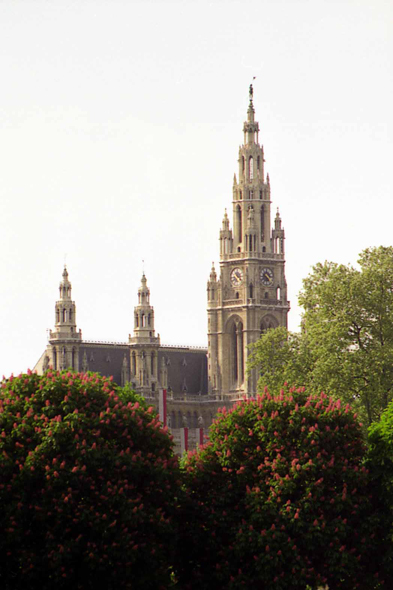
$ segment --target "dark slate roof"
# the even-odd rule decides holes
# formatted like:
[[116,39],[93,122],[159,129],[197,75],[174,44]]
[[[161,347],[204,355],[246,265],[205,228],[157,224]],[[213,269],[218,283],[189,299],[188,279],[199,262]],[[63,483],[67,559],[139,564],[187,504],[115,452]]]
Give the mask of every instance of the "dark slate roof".
[[121,384],[121,373],[124,355],[129,356],[129,348],[126,344],[112,343],[88,342],[82,342],[79,351],[79,368],[82,368],[84,353],[86,352],[88,366],[88,370],[91,371],[98,372],[105,376],[113,376],[114,381],[118,384]]
[[[207,350],[203,348],[160,346],[158,354],[158,365],[159,371],[164,356],[168,374],[168,389],[175,393],[200,394],[207,394]],[[79,365],[81,369],[85,352],[87,357],[88,369],[106,376],[112,376],[116,383],[121,384],[121,374],[124,356],[126,354],[127,364],[129,368],[129,346],[124,343],[90,342],[81,342],[79,354]]]
[[163,356],[165,358],[168,374],[168,390],[172,390],[175,393],[182,393],[185,391],[189,394],[207,393],[207,353],[206,349],[195,349],[187,347],[182,348],[168,347],[160,347],[158,355],[159,366],[160,368]]

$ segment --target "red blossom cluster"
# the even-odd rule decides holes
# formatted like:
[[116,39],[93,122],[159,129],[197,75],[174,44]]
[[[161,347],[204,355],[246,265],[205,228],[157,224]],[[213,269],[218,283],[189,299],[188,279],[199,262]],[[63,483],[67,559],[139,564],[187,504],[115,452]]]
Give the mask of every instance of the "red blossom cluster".
[[48,371],[43,377],[30,373],[2,381],[0,392],[0,519],[0,587],[5,590],[39,587],[44,590],[55,588],[165,588],[169,583],[176,527],[175,521],[176,497],[179,486],[179,475],[170,437],[153,410],[139,397],[114,385],[111,380],[95,374]]
[[228,412],[224,407],[210,432],[210,440],[199,452],[190,453],[183,463],[188,493],[183,519],[191,524],[182,528],[181,547],[180,580],[188,590],[263,588],[267,590],[303,590],[308,585],[313,588],[327,584],[332,588],[353,590],[357,588],[374,588],[369,577],[376,574],[370,564],[374,534],[372,506],[367,469],[363,465],[365,451],[360,424],[350,409],[324,395],[308,396],[304,390],[284,389],[277,395],[270,395],[268,391],[254,400],[244,400]]

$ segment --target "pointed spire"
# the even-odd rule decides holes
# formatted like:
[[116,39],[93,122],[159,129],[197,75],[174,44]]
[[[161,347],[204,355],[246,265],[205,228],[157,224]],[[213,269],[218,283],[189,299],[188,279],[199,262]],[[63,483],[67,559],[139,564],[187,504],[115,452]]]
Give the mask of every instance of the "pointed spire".
[[225,211],[222,223],[222,229],[225,230],[229,230],[229,220],[227,212],[227,209],[225,209]]
[[233,185],[237,185],[237,180],[236,173],[234,173],[233,184]]
[[267,177],[266,178],[267,180],[267,184],[270,185],[270,180],[269,173],[267,173]]
[[245,121],[243,126],[244,138],[244,144],[246,145],[253,144],[258,141],[259,125],[254,118],[255,112],[253,104],[253,88],[251,83],[249,90],[249,104],[247,112],[247,121]]
[[277,206],[277,210],[275,218],[275,229],[277,230],[281,229],[281,219],[279,211],[279,209]]
[[212,262],[212,266],[210,274],[210,281],[212,282],[216,282],[217,280],[217,275],[215,270],[214,261]]
[[247,118],[248,122],[254,123],[254,117],[255,111],[253,103],[253,86],[254,85],[250,84],[249,89],[249,104],[247,112]]
[[62,275],[62,280],[59,285],[60,299],[63,300],[70,300],[71,298],[71,284],[69,280],[69,277],[66,265],[64,265],[64,269]]
[[139,305],[149,305],[150,290],[147,286],[147,280],[144,271],[143,272],[141,280],[141,285],[138,290],[138,301]]

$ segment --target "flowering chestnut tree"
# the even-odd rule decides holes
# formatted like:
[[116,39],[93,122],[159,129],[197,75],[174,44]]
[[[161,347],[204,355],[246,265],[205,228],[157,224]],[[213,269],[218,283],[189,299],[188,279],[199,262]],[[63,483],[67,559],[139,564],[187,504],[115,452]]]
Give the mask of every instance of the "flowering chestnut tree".
[[0,586],[4,590],[18,590],[22,588],[61,589],[117,588],[158,589],[167,587],[170,581],[173,545],[176,534],[174,515],[179,484],[177,462],[173,455],[171,440],[152,408],[132,392],[115,387],[110,380],[99,375],[49,371],[43,376],[30,373],[2,381],[0,392]]
[[324,395],[308,395],[302,390],[294,391],[287,388],[274,397],[266,391],[255,400],[244,400],[229,411],[224,410],[210,429],[210,441],[197,452],[189,453],[183,462],[188,498],[184,511],[182,533],[180,539],[182,553],[179,566],[179,579],[185,589],[222,589],[259,588],[275,590],[303,590],[308,586],[314,589],[328,584],[331,589],[373,588],[378,585],[378,571],[373,561],[376,527],[373,521],[367,469],[363,466],[364,450],[360,425],[349,407]]

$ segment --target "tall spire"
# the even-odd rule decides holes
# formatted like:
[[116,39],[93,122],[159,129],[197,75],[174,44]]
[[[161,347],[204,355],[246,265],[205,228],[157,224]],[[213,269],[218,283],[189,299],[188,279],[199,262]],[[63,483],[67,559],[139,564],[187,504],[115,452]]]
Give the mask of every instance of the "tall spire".
[[286,326],[288,309],[285,275],[284,244],[284,231],[281,227],[281,219],[277,216],[272,227],[271,219],[270,182],[265,176],[263,147],[259,142],[259,127],[254,110],[254,91],[252,83],[249,87],[246,119],[243,124],[244,142],[239,146],[238,173],[233,179],[232,190],[232,218],[233,230],[229,229],[229,219],[225,213],[220,232],[220,267],[219,280],[215,280],[215,271],[211,272],[207,287],[209,392],[213,395],[234,395],[255,394],[258,376],[256,370],[246,374],[246,364],[249,353],[248,347],[259,339],[261,332],[271,326]]

